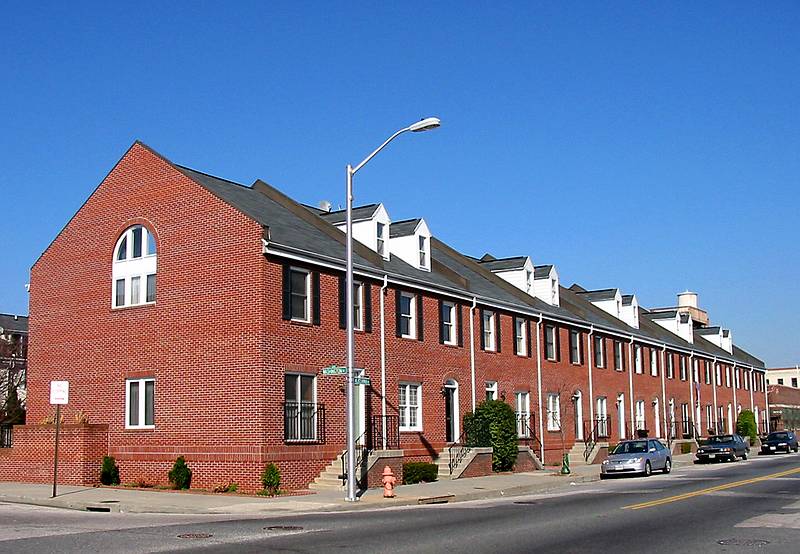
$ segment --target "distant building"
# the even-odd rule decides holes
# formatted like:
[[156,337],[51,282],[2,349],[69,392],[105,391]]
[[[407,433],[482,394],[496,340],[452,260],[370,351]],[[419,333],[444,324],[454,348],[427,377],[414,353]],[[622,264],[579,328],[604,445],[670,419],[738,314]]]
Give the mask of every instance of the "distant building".
[[792,387],[796,389],[800,387],[800,366],[794,366],[796,367],[778,368],[768,368],[766,376],[768,385],[778,385]]
[[800,391],[796,388],[783,385],[768,385],[768,396],[770,427],[771,430],[796,430],[800,429]]
[[24,405],[26,394],[27,349],[28,345],[28,318],[24,316],[0,313],[0,448],[9,447],[11,443],[11,425],[25,423],[25,416]]

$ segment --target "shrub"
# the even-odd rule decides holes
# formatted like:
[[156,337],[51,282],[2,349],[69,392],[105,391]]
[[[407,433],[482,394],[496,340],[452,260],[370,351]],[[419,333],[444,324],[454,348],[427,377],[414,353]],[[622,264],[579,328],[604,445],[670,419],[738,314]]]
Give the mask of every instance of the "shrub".
[[280,493],[280,480],[281,480],[279,468],[273,463],[268,463],[261,475],[261,480],[264,491],[270,496],[274,496]]
[[432,463],[422,462],[408,462],[403,464],[403,484],[415,484],[421,482],[432,482],[437,480],[438,476],[438,465]]
[[688,454],[692,452],[692,447],[691,443],[687,442],[683,443],[681,443],[681,453],[684,454]]
[[467,446],[476,447],[484,447],[489,446],[493,448],[492,469],[496,471],[507,471],[513,469],[518,453],[518,438],[516,426],[516,416],[511,406],[501,400],[488,400],[479,404],[475,412],[466,414],[464,418],[464,426],[467,437]]
[[739,415],[737,419],[736,429],[738,434],[743,437],[746,436],[750,438],[750,446],[755,446],[758,436],[754,413],[749,410],[743,410]]
[[227,482],[229,483],[219,484],[213,487],[212,490],[213,493],[230,493],[235,492],[239,489],[237,483],[233,482]]
[[182,489],[190,489],[192,474],[191,470],[187,465],[183,456],[179,456],[174,463],[173,468],[169,471],[168,476],[169,481],[175,489],[181,490]]
[[120,480],[119,469],[115,461],[115,458],[109,456],[105,456],[102,461],[100,475],[100,482],[104,485],[120,485]]

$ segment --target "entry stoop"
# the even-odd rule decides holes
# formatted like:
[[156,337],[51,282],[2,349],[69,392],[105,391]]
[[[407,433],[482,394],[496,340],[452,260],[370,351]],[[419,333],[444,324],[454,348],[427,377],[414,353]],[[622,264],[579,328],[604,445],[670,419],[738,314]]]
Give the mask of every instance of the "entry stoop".
[[345,488],[342,472],[342,468],[341,457],[337,457],[323,469],[319,476],[315,478],[313,482],[309,484],[309,489],[314,490],[344,490]]
[[450,449],[449,447],[442,450],[436,460],[438,467],[438,480],[447,480],[459,478],[475,460],[479,456],[489,456],[489,466],[488,471],[481,472],[486,475],[491,474],[491,461],[492,447],[476,447],[468,448],[468,451],[453,470],[452,475],[450,472]]

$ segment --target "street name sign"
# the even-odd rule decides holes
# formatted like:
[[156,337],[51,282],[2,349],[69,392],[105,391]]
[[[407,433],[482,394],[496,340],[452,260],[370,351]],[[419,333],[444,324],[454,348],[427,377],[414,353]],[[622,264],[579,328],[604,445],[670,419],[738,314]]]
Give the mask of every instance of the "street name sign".
[[347,367],[332,365],[327,367],[322,368],[322,375],[342,375],[347,374]]
[[357,385],[361,385],[370,386],[371,382],[370,378],[366,377],[354,377],[354,384]]

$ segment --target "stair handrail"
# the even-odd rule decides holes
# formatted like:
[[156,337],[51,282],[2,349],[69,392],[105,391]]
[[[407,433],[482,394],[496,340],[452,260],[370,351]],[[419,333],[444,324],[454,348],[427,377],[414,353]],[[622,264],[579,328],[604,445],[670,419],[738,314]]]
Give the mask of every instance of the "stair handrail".
[[462,432],[457,441],[452,444],[448,449],[449,455],[449,474],[452,475],[454,471],[467,455],[472,448],[466,445],[466,432]]
[[601,416],[596,416],[590,431],[584,438],[585,445],[584,454],[584,460],[588,463],[591,454],[597,442],[598,431],[600,423],[606,419]]
[[[364,431],[355,441],[356,454],[355,465],[356,468],[362,467],[365,460],[368,456],[371,450],[367,444],[367,435],[368,431]],[[346,448],[341,455],[342,473],[341,477],[343,486],[347,483],[347,455],[348,451]],[[356,476],[356,485],[361,486],[360,482],[363,478],[363,474],[360,478]]]

